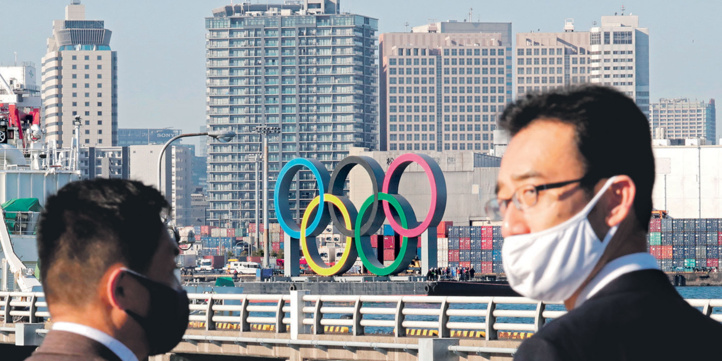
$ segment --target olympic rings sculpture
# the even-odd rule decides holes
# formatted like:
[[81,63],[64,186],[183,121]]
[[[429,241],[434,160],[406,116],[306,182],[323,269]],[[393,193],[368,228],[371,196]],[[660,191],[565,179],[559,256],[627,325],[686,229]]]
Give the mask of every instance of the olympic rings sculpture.
[[[385,174],[380,165],[372,158],[364,156],[350,156],[341,161],[331,175],[319,160],[300,158],[291,160],[280,171],[275,188],[274,206],[280,226],[292,239],[299,240],[302,252],[310,268],[317,274],[327,276],[342,274],[352,267],[359,255],[365,267],[374,274],[381,276],[396,274],[405,270],[417,254],[417,238],[427,229],[436,227],[442,219],[446,206],[446,186],[443,174],[437,163],[428,155],[408,153],[394,159]],[[424,171],[429,181],[431,192],[431,200],[428,213],[420,223],[409,202],[398,193],[400,178],[411,163],[417,163]],[[294,176],[303,168],[310,170],[315,178],[319,193],[306,208],[299,224],[293,218],[289,204],[289,196]],[[374,255],[369,236],[376,233],[382,226],[386,218],[396,233],[403,237],[399,253],[391,265],[384,266]],[[333,266],[327,266],[319,254],[315,237],[322,233],[330,221],[346,239],[343,253]],[[363,167],[370,179],[373,192],[363,203],[358,211],[354,205],[344,194],[344,186],[351,170],[357,166]]]

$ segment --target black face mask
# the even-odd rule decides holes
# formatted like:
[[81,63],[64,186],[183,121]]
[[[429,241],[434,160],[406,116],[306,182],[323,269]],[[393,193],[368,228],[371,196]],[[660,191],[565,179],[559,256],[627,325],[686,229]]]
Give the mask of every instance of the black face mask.
[[124,270],[127,274],[131,275],[137,280],[148,290],[150,298],[150,305],[147,316],[142,316],[130,310],[124,310],[128,315],[141,325],[145,332],[149,349],[149,355],[156,355],[168,352],[174,348],[181,340],[188,326],[189,312],[189,301],[186,290],[177,290],[164,284],[152,280],[131,270]]

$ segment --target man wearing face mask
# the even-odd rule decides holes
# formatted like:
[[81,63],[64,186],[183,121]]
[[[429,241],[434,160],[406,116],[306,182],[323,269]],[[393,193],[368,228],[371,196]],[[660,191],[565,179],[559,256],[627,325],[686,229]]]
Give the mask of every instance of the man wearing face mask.
[[150,356],[168,352],[180,342],[188,323],[188,299],[175,274],[175,258],[179,251],[175,238],[160,216],[170,213],[170,206],[158,191],[135,181],[99,179],[75,182],[63,187],[56,195],[49,197],[39,223],[38,246],[42,283],[53,325],[43,342],[28,360],[142,360]]
[[500,119],[500,127],[509,132],[511,138],[501,163],[495,199],[489,202],[486,210],[502,219],[504,270],[512,288],[523,296],[544,301],[563,301],[569,311],[565,316],[549,322],[533,337],[523,342],[515,356],[515,360],[663,360],[708,359],[719,354],[719,342],[722,338],[722,325],[688,305],[672,286],[651,255],[646,252],[646,235],[652,208],[652,193],[655,171],[648,120],[631,99],[611,88],[588,85],[561,89],[538,95],[529,95],[506,108]]

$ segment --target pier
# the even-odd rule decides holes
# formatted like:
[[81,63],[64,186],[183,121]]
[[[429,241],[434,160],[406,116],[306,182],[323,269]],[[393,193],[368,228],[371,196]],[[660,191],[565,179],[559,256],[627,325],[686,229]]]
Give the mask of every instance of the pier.
[[[207,355],[258,357],[283,360],[510,360],[523,339],[529,337],[547,322],[561,316],[566,312],[561,304],[540,302],[520,297],[407,296],[367,295],[356,296],[336,295],[313,295],[306,291],[291,291],[286,294],[189,294],[191,315],[183,341],[171,352],[190,360],[200,360]],[[23,346],[38,346],[52,324],[42,292],[0,292],[0,344]],[[689,303],[717,321],[722,321],[722,299],[689,299]],[[171,360],[167,354],[154,360]]]

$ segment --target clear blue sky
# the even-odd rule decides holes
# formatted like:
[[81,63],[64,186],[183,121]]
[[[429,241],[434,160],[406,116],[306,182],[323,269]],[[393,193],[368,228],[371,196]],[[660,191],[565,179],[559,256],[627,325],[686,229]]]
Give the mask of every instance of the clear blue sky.
[[[619,2],[576,0],[508,0],[504,1],[454,0],[341,0],[341,10],[379,18],[379,33],[406,31],[406,22],[410,27],[424,24],[432,20],[462,20],[469,17],[471,7],[473,21],[511,22],[513,32],[541,31],[546,32],[562,31],[565,18],[574,18],[577,31],[586,31],[604,15],[612,15],[624,5],[626,14],[640,15],[640,25],[650,29],[651,102],[663,97],[682,97],[722,100],[721,31],[715,27],[722,12],[722,1],[699,0],[679,1],[655,0],[636,0]],[[210,16],[212,9],[229,4],[230,0],[83,0],[87,19],[101,19],[112,32],[111,48],[119,53],[119,126],[123,128],[136,127],[179,127],[186,131],[195,131],[205,123],[205,39],[204,18]],[[16,51],[18,60],[34,62],[39,72],[40,61],[46,50],[46,40],[52,30],[52,20],[64,18],[64,8],[71,0],[0,0],[3,15],[0,25],[0,65],[12,65]],[[251,0],[255,3],[276,3],[280,1]]]

